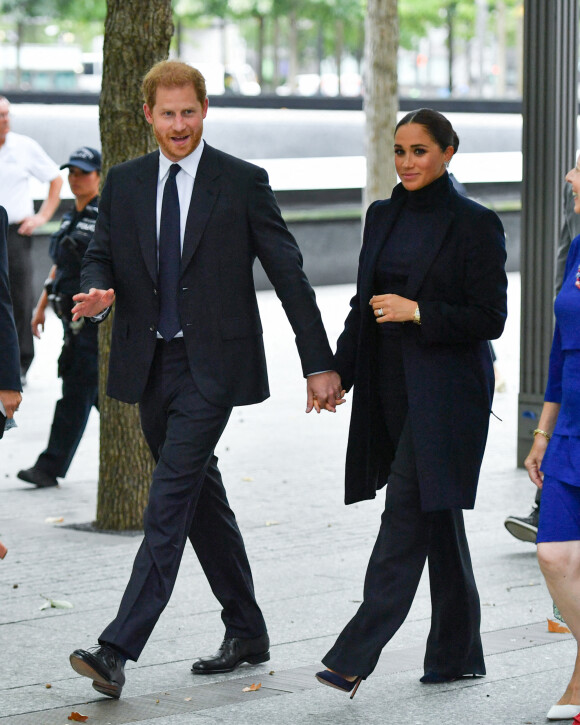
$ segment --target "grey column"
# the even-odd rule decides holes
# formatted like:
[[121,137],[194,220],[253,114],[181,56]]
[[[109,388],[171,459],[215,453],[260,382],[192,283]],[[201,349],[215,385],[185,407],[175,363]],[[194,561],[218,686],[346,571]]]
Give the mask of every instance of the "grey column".
[[553,333],[553,277],[555,248],[562,223],[562,194],[565,173],[574,165],[576,149],[578,0],[525,0],[524,46],[522,226],[521,259],[521,339],[520,390],[518,404],[518,465],[522,466],[531,445],[532,432],[537,426],[547,379],[550,347]]

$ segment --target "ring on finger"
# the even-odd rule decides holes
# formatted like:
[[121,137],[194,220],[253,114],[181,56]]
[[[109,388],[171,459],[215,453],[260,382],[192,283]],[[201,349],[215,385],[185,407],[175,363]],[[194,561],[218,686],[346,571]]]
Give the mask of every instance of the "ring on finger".
[[378,309],[378,316],[383,316],[384,314],[383,309],[382,307]]

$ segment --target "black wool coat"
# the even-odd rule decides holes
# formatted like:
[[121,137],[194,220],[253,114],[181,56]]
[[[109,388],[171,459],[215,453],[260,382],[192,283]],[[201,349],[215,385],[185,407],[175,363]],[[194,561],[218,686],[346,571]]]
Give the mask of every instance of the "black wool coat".
[[[504,231],[497,214],[456,193],[446,173],[436,184],[432,231],[418,254],[408,278],[405,297],[418,301],[422,323],[402,322],[402,351],[407,385],[408,413],[412,430],[423,511],[474,507],[480,467],[486,443],[494,386],[494,376],[488,341],[501,336],[507,313]],[[357,290],[337,346],[334,364],[347,390],[354,386],[346,466],[346,504],[375,497],[377,489],[385,485],[395,452],[386,431],[376,382],[380,365],[388,365],[388,361],[378,359],[376,321],[368,301],[377,291],[374,286],[376,259],[409,193],[399,183],[390,199],[372,203],[367,213],[358,273]]]

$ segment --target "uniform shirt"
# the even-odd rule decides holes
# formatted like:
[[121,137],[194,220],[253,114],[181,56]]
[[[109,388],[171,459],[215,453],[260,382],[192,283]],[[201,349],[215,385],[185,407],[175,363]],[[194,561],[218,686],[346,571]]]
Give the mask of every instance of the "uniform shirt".
[[24,219],[34,214],[33,201],[29,186],[30,175],[42,182],[47,183],[59,176],[59,168],[36,141],[26,136],[9,131],[4,143],[0,149],[0,204],[6,208],[10,224],[20,223]]
[[96,196],[80,211],[72,210],[64,214],[59,230],[52,235],[50,241],[49,253],[57,268],[53,285],[54,291],[62,294],[73,295],[79,292],[80,286],[80,274],[82,258],[93,236],[98,212],[98,196]]

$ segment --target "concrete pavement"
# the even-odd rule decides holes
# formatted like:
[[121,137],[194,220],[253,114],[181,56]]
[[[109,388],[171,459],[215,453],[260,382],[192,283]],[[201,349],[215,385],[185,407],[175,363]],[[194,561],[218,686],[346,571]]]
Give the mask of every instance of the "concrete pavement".
[[[519,331],[519,276],[510,274],[510,315],[504,336],[496,344],[498,362],[509,389],[496,397],[490,433],[476,510],[465,515],[482,605],[482,625],[488,677],[437,686],[419,685],[430,613],[428,581],[425,575],[407,621],[383,653],[376,672],[362,684],[354,701],[338,691],[318,685],[313,677],[323,656],[360,601],[365,568],[378,527],[383,495],[371,502],[345,507],[342,502],[343,468],[348,421],[348,403],[336,415],[304,416],[304,387],[291,330],[273,292],[259,293],[273,396],[263,405],[236,409],[217,451],[231,503],[238,516],[252,564],[258,597],[269,625],[272,661],[222,676],[196,677],[189,672],[192,659],[214,652],[224,634],[218,606],[191,551],[186,551],[174,595],[138,663],[127,664],[127,682],[120,702],[103,698],[69,667],[68,655],[75,647],[90,647],[115,612],[141,537],[99,534],[68,527],[89,523],[95,516],[98,467],[98,415],[94,413],[68,475],[57,489],[38,490],[16,479],[18,469],[31,466],[46,443],[54,403],[60,393],[55,368],[60,344],[59,322],[51,317],[31,371],[16,430],[8,432],[0,445],[0,538],[10,550],[0,565],[0,725],[65,725],[72,710],[89,716],[88,725],[111,723],[163,724],[293,724],[492,725],[539,724],[564,690],[574,662],[575,644],[568,635],[547,634],[546,620],[552,605],[537,565],[534,546],[513,540],[502,526],[506,514],[527,514],[535,492],[523,471],[515,469]],[[330,339],[334,342],[341,329],[353,287],[346,285],[316,289]],[[72,608],[39,610],[45,598],[70,601]],[[242,692],[251,683],[262,683],[259,692]]]

